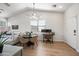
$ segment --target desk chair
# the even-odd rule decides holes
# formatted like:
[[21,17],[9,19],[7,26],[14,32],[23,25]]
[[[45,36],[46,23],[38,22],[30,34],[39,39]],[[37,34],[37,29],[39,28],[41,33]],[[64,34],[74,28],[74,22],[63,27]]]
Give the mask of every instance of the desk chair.
[[44,33],[43,36],[43,43],[44,41],[48,42],[53,43],[53,33]]

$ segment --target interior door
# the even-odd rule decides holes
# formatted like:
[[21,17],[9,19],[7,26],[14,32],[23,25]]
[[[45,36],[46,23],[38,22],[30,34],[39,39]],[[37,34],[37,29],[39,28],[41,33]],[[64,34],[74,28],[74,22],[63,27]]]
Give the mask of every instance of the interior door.
[[73,37],[69,40],[72,41],[70,43],[72,47],[72,48],[76,49],[77,47],[77,25],[78,27],[77,23],[77,19],[75,15],[74,17],[73,17],[69,20],[71,20],[71,28],[70,26],[71,32],[71,37]]
[[77,15],[76,19],[77,17],[77,22],[76,20],[77,24],[77,40],[76,45],[77,43],[77,49],[76,49],[79,53],[79,15]]

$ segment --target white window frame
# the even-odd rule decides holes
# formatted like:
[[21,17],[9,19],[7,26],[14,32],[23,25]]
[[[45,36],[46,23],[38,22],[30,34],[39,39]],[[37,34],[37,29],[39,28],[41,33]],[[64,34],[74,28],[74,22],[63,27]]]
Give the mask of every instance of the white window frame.
[[[43,30],[46,26],[46,21],[44,20],[33,20],[30,22],[36,21],[36,24],[31,23],[31,31],[33,31],[33,27],[35,26],[36,27],[35,31],[37,32],[41,32],[42,31],[38,28],[43,27],[44,27]],[[39,21],[43,21],[44,24],[43,25],[39,24],[42,22]]]

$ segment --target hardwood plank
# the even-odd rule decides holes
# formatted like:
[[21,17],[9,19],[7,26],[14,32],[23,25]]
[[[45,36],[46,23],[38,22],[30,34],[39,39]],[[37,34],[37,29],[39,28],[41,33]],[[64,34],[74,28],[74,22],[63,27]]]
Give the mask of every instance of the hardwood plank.
[[39,42],[38,45],[37,49],[36,47],[34,48],[29,47],[25,47],[23,50],[23,56],[78,56],[79,54],[78,52],[77,52],[73,49],[67,44],[63,42],[54,42],[53,44],[41,42]]

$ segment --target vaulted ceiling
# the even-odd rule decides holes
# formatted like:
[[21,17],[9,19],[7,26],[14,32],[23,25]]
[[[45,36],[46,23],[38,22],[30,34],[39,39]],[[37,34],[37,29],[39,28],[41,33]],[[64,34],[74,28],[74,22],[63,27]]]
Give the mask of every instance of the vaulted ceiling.
[[[21,12],[26,12],[33,9],[33,3],[0,3],[0,17],[11,17],[11,16]],[[73,4],[71,3],[35,3],[35,6],[34,6],[36,10],[45,11],[50,11],[63,12]]]

